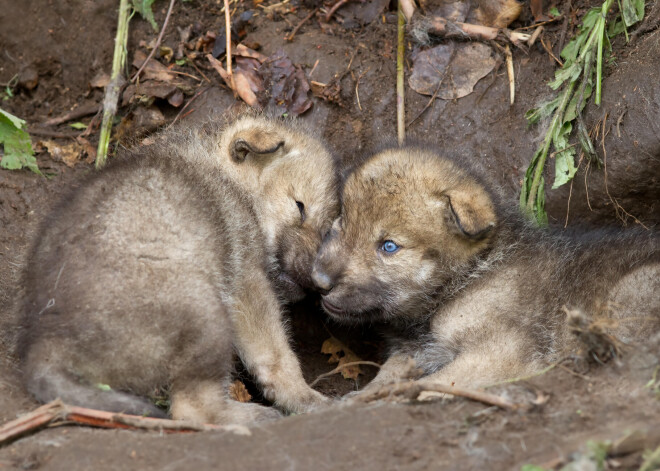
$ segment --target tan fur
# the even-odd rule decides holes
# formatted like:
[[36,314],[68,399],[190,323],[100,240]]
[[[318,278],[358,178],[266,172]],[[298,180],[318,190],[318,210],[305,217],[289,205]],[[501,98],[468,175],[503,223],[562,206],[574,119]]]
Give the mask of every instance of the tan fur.
[[[621,327],[616,334],[628,341],[643,333],[647,335],[660,327],[660,259],[657,236],[648,233],[608,234],[601,232],[575,234],[570,237],[531,227],[522,220],[514,202],[503,202],[498,192],[491,188],[474,163],[442,158],[435,151],[417,147],[385,150],[371,157],[348,174],[342,192],[342,216],[334,224],[318,255],[311,275],[324,294],[322,304],[331,316],[343,322],[384,322],[389,328],[393,343],[393,353],[369,388],[393,381],[406,371],[405,358],[412,356],[429,377],[443,383],[477,387],[536,371],[572,346],[563,307],[579,309],[593,317],[605,314],[618,319]],[[393,241],[401,248],[390,254],[383,250],[385,241]]]
[[[334,161],[323,145],[298,123],[249,114],[224,124],[213,121],[197,129],[181,127],[161,135],[154,145],[135,150],[88,179],[57,208],[43,224],[26,271],[25,326],[20,345],[27,387],[42,402],[61,396],[65,401],[108,410],[159,415],[159,411],[143,398],[162,388],[170,389],[172,418],[223,423],[274,417],[276,411],[252,404],[235,403],[226,396],[234,349],[263,388],[264,395],[285,411],[303,412],[326,400],[306,385],[298,361],[288,343],[282,315],[282,302],[299,300],[311,285],[311,264],[324,234],[338,213]],[[108,384],[113,391],[101,391],[96,384]]]

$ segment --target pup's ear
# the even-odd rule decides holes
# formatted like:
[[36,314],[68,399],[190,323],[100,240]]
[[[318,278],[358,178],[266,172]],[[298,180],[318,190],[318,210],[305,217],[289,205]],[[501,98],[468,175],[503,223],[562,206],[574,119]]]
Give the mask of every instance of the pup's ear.
[[241,163],[247,158],[248,154],[261,155],[266,155],[273,154],[285,144],[284,140],[280,136],[275,133],[255,128],[251,128],[240,132],[236,134],[229,147],[231,156],[235,161]]
[[454,189],[443,194],[440,198],[445,201],[447,210],[446,217],[449,228],[458,234],[472,240],[479,240],[484,238],[496,227],[496,216],[493,203],[489,195],[480,187],[473,185],[467,185]]

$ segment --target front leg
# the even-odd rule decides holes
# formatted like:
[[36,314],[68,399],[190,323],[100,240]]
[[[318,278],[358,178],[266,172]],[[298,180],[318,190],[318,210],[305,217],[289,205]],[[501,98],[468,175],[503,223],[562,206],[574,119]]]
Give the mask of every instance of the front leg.
[[396,352],[391,355],[381,367],[376,377],[361,390],[356,394],[366,393],[370,393],[388,384],[404,381],[410,379],[411,370],[414,370],[413,358],[408,354],[400,352]]
[[256,378],[263,390],[264,396],[285,411],[299,413],[308,411],[331,400],[309,387],[303,377],[299,362],[289,344],[282,317],[281,305],[272,289],[270,282],[263,273],[256,272],[241,284],[242,288],[234,301],[232,315],[236,338],[235,343],[238,353],[245,366]]

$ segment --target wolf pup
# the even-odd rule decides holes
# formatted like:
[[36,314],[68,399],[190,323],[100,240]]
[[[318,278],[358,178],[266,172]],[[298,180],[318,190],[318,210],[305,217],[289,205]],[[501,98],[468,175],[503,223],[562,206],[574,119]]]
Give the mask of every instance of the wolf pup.
[[334,160],[326,148],[299,124],[257,115],[244,115],[226,124],[209,123],[197,129],[181,129],[164,134],[153,144],[128,153],[89,178],[51,213],[42,225],[25,272],[26,299],[24,332],[18,346],[28,391],[43,402],[58,398],[76,405],[135,414],[164,415],[146,397],[163,388],[170,391],[171,417],[211,423],[241,423],[279,415],[274,409],[230,400],[227,391],[235,350],[263,389],[264,395],[284,411],[301,412],[325,402],[326,398],[306,385],[297,359],[289,345],[282,317],[282,302],[299,300],[311,284],[311,267],[322,238],[339,212]]
[[431,380],[473,388],[536,371],[568,347],[570,342],[564,306],[590,314],[608,312],[619,321],[625,338],[660,326],[660,256],[657,237],[646,234],[613,237],[591,232],[580,237],[561,236],[528,226],[519,215],[516,204],[506,203],[469,162],[450,161],[425,148],[406,147],[387,150],[372,156],[348,173],[341,192],[342,214],[327,235],[314,264],[312,277],[323,294],[322,306],[333,319],[351,323],[384,322],[397,338],[391,355],[368,389],[372,389],[401,377],[409,355]]

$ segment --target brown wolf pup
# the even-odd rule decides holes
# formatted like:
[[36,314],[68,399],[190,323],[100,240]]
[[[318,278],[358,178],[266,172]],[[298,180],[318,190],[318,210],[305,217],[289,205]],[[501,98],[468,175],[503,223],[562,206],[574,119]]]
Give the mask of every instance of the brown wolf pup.
[[342,189],[342,214],[326,237],[315,262],[312,277],[323,294],[322,306],[333,319],[350,323],[383,322],[396,337],[390,358],[370,385],[370,389],[399,378],[409,355],[432,381],[476,387],[536,371],[567,349],[570,341],[564,307],[590,314],[607,312],[618,319],[624,339],[657,329],[660,321],[660,257],[657,237],[644,233],[609,236],[599,231],[572,237],[557,235],[530,226],[519,216],[516,203],[506,203],[469,162],[445,159],[433,151],[418,147],[388,149],[369,158],[348,173]]
[[339,211],[334,159],[324,146],[298,123],[249,114],[225,124],[210,123],[196,129],[181,128],[161,135],[154,145],[136,149],[90,177],[51,213],[42,226],[23,277],[27,292],[24,330],[19,346],[27,388],[41,402],[61,397],[65,402],[112,411],[160,416],[164,414],[145,398],[161,388],[170,390],[172,418],[217,423],[238,423],[280,415],[274,409],[231,401],[226,393],[235,350],[263,388],[264,395],[285,411],[302,412],[327,400],[305,384],[298,361],[288,343],[282,316],[282,301],[297,301],[311,285],[310,268],[322,239]]

